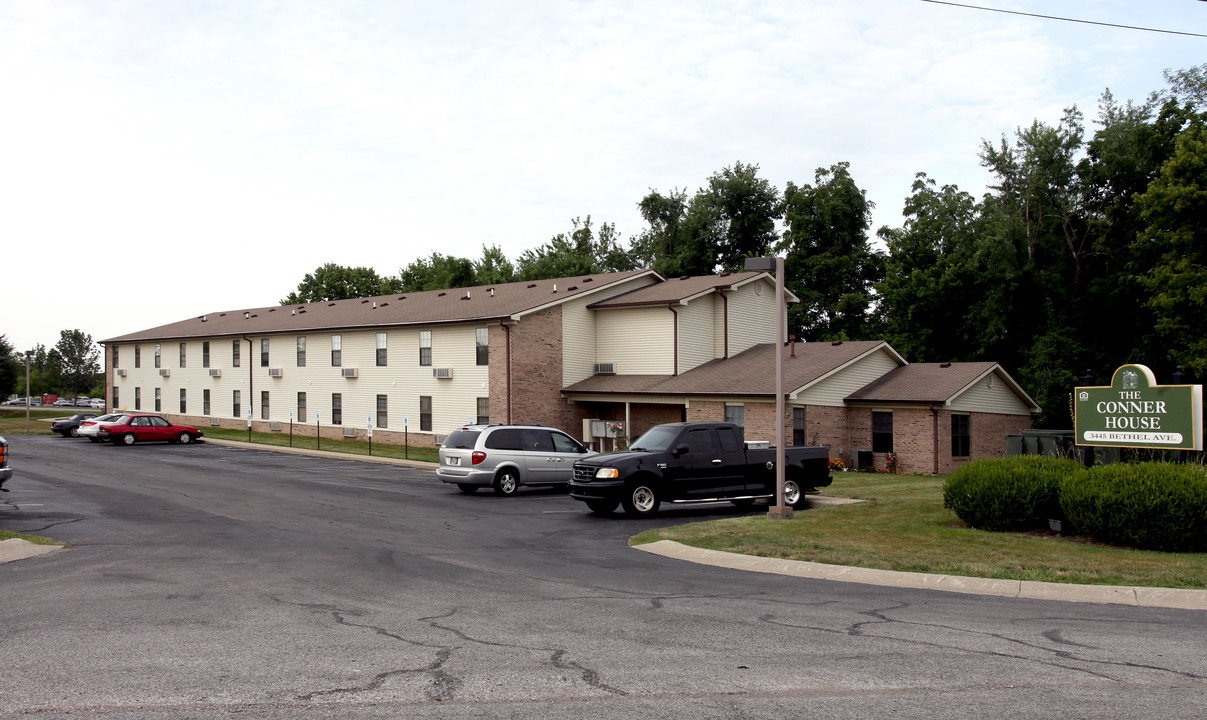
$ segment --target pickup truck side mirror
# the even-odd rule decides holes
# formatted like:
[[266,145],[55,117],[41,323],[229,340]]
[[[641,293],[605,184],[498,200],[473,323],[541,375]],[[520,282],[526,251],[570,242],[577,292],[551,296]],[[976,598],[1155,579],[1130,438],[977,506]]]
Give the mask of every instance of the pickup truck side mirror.
[[675,448],[672,454],[675,458],[686,454],[689,452],[689,447],[685,444],[678,444]]

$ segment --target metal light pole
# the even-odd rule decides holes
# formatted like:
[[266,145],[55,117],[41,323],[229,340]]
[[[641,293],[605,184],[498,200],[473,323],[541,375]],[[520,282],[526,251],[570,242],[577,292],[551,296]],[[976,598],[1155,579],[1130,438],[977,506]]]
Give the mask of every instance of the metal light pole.
[[776,457],[775,461],[776,479],[776,505],[769,510],[767,518],[778,519],[789,519],[793,517],[793,509],[785,504],[785,403],[784,380],[784,352],[786,328],[786,313],[784,263],[784,257],[768,257],[746,258],[745,269],[749,271],[774,272],[776,279],[776,340],[774,354],[776,385]]
[[25,387],[26,393],[26,428],[25,432],[28,436],[31,430],[30,421],[31,390],[30,385],[30,361],[35,351],[30,350],[26,350],[25,355],[26,383]]

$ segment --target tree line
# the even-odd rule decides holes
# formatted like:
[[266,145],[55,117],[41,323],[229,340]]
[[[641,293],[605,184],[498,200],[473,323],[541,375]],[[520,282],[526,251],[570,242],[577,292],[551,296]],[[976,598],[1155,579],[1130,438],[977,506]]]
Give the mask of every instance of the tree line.
[[77,329],[61,331],[58,343],[50,349],[40,343],[34,348],[29,360],[30,393],[26,388],[26,354],[16,350],[5,335],[0,335],[0,397],[6,398],[12,394],[29,395],[56,394],[67,398],[89,393],[93,396],[104,397],[104,379],[101,369],[101,351],[89,334]]

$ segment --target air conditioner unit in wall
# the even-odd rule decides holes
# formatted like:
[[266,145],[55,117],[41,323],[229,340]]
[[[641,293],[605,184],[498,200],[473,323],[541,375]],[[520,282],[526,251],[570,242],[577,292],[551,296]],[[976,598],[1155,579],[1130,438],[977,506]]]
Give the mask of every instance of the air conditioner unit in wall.
[[128,374],[127,373],[126,369],[117,369],[116,371],[116,375],[120,377],[124,377]]
[[209,375],[212,377],[221,377],[221,368],[209,369]]
[[283,376],[282,368],[269,368],[268,373],[269,377],[279,378]]
[[342,368],[342,377],[347,378],[358,378],[358,368]]
[[357,433],[355,428],[344,427],[343,430],[343,436],[350,438],[355,438]]
[[169,377],[170,375],[170,370],[168,369],[160,369],[159,371],[159,375],[163,377]]
[[593,374],[598,375],[615,375],[615,368],[613,363],[596,363],[594,366]]
[[453,376],[453,368],[434,368],[433,373],[434,377],[438,379],[451,379]]

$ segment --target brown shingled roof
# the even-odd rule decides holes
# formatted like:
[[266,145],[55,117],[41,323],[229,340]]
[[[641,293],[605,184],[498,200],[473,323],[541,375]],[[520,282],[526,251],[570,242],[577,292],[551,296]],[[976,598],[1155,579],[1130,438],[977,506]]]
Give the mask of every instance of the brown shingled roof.
[[646,275],[660,279],[652,270],[633,271],[534,281],[529,281],[413,293],[215,312],[101,341],[107,343],[157,339],[228,336],[422,324],[493,320],[525,313],[631,279]]
[[961,363],[918,363],[898,367],[846,398],[847,402],[925,403],[946,403],[998,365],[992,362],[965,362]]
[[[755,346],[730,358],[714,360],[675,376],[634,375],[594,376],[564,388],[563,392],[572,394],[591,393],[675,395],[763,395],[775,397],[774,342]],[[858,341],[838,343],[796,343],[794,358],[786,358],[784,368],[785,389],[789,393],[812,382],[862,356],[888,345],[883,341]]]
[[[648,305],[664,305],[668,303],[685,301],[699,295],[740,285],[766,273],[756,272],[743,272],[704,276],[688,276],[668,279],[664,282],[652,284],[590,305],[591,309],[629,307]],[[789,293],[792,302],[797,302],[796,298]],[[768,276],[771,282],[775,283],[773,277]]]

